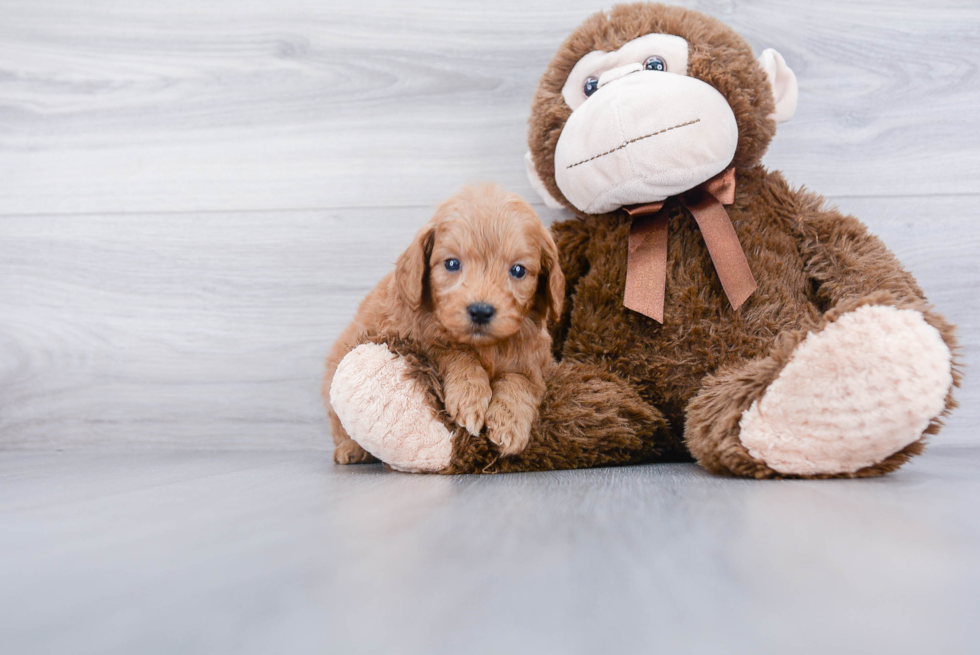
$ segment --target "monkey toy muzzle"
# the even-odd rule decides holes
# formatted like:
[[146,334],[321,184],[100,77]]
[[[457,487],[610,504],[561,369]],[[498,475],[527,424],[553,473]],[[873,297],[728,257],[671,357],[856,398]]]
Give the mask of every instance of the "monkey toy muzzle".
[[555,180],[563,195],[578,209],[589,214],[603,214],[631,204],[655,202],[691,189],[725,169],[732,161],[738,141],[738,130],[734,114],[724,97],[710,85],[695,78],[679,74],[641,70],[636,67],[624,66],[605,72],[599,80],[599,88],[572,112],[562,131],[555,150]]

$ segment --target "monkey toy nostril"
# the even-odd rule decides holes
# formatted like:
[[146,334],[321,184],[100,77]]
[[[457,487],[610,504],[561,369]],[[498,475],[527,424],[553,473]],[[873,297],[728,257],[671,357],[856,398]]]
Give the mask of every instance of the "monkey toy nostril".
[[489,304],[483,303],[473,303],[466,308],[472,322],[479,325],[484,325],[490,322],[495,313],[495,308]]

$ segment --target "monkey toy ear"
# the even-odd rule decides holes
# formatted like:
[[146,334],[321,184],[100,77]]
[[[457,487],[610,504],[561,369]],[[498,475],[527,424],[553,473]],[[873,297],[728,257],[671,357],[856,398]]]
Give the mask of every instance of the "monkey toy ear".
[[786,122],[792,118],[796,110],[798,98],[798,84],[796,76],[786,63],[782,55],[772,48],[763,51],[759,57],[758,61],[768,77],[772,90],[776,108],[774,113],[768,117],[779,123]]
[[528,178],[533,188],[542,199],[546,207],[553,209],[560,209],[564,206],[553,198],[543,184],[536,170],[530,151],[525,153],[525,159]]

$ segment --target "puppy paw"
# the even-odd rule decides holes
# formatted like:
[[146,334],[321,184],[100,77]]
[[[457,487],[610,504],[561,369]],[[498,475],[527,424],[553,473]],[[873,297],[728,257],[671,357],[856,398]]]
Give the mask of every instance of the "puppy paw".
[[333,456],[335,464],[346,465],[364,463],[370,463],[379,461],[355,442],[351,440],[341,442],[335,448]]
[[469,380],[445,386],[445,405],[447,412],[454,421],[475,436],[479,435],[484,426],[492,395],[491,387],[487,382]]
[[513,455],[522,452],[529,442],[534,415],[534,411],[514,411],[503,402],[493,402],[489,407],[486,418],[489,439],[498,446],[503,455]]

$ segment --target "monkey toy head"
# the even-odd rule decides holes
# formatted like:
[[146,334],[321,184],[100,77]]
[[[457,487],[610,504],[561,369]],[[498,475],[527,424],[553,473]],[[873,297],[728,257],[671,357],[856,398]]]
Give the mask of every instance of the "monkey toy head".
[[552,59],[539,84],[531,108],[527,169],[532,183],[549,207],[567,207],[581,214],[605,214],[626,206],[657,202],[691,189],[731,167],[745,168],[758,164],[776,130],[776,123],[793,117],[798,94],[796,78],[780,54],[770,48],[756,60],[749,45],[725,24],[698,12],[659,4],[639,3],[618,6],[590,17],[566,39]]

